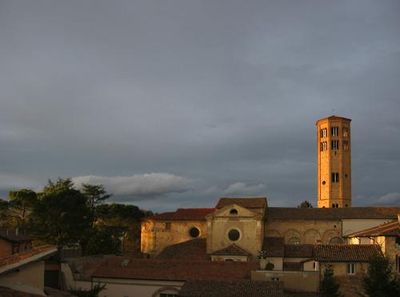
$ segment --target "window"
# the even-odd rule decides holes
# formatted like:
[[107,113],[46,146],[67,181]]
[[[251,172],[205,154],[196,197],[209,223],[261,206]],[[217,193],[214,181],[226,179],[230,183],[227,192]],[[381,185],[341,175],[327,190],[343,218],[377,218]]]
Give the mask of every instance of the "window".
[[331,149],[334,150],[339,150],[339,140],[332,140],[331,143]]
[[295,236],[293,237],[291,237],[288,241],[289,244],[292,244],[297,245],[301,243],[300,240],[300,238]]
[[331,127],[331,136],[338,136],[339,134],[339,127]]
[[231,209],[230,211],[230,215],[237,215],[238,213],[239,212],[235,209]]
[[343,131],[343,137],[348,137],[349,136],[349,132],[348,128],[344,128],[342,129]]
[[166,222],[165,225],[165,230],[168,231],[171,229],[171,222]]
[[355,263],[348,263],[347,266],[347,274],[352,275],[356,274],[355,273]]
[[327,128],[324,128],[320,130],[320,137],[322,138],[327,137]]
[[323,142],[321,142],[320,145],[320,150],[322,151],[326,151],[327,149],[327,142],[325,141]]
[[235,229],[231,229],[228,233],[228,237],[231,241],[235,241],[239,240],[240,236],[240,232],[239,231]]
[[349,149],[349,143],[346,139],[344,142],[343,140],[343,149],[344,151],[348,151]]
[[332,172],[331,177],[332,184],[333,183],[338,183],[339,181],[339,173],[335,172]]
[[190,227],[189,234],[192,238],[197,238],[200,234],[200,232],[198,228],[196,227],[192,227],[191,229]]
[[400,255],[396,255],[396,272],[399,273],[400,273]]

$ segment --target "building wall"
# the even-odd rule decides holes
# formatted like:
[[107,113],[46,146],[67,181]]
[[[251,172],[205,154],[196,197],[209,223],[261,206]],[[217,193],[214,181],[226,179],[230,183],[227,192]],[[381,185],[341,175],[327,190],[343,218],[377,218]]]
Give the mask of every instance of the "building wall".
[[[317,121],[317,169],[318,207],[332,207],[332,204],[338,204],[338,207],[351,207],[351,141],[350,120],[338,117],[333,118],[327,118]],[[339,182],[333,182],[331,174],[335,172],[339,173]],[[338,136],[333,136],[331,132],[331,127],[338,127]],[[332,147],[332,141],[339,141],[339,148],[335,150]],[[320,135],[323,128],[327,131],[326,135]],[[348,142],[345,149],[344,142]],[[347,133],[344,132],[346,128]],[[325,147],[322,146],[326,143]]]
[[341,222],[338,220],[291,220],[289,218],[284,220],[270,220],[265,223],[265,236],[270,237],[284,237],[286,243],[292,243],[293,238],[299,238],[301,244],[314,244],[318,242],[328,245],[331,239],[337,237],[341,237]]
[[[211,253],[229,246],[233,243],[249,252],[253,255],[256,256],[261,249],[264,235],[264,226],[263,217],[260,213],[256,213],[240,207],[236,206],[238,213],[237,215],[228,215],[231,208],[230,206],[218,211],[211,216],[208,217],[207,222],[208,233],[207,242],[207,253]],[[234,229],[240,232],[240,238],[236,241],[231,241],[228,236],[229,231]]]
[[343,219],[342,222],[343,236],[348,235],[348,234],[360,231],[391,221],[391,219]]
[[95,283],[106,284],[105,290],[100,292],[99,297],[138,297],[136,296],[145,297],[158,297],[160,293],[164,293],[177,294],[185,282],[173,281],[158,281],[140,280],[118,279],[94,278],[93,281]]
[[195,238],[190,236],[189,231],[192,227],[196,227],[200,232],[198,238],[203,238],[207,237],[207,226],[205,221],[182,221],[184,220],[176,221],[163,221],[147,220],[142,223],[141,230],[141,249],[143,253],[147,253],[153,255],[160,253],[165,247],[175,244],[190,240]]
[[[354,276],[347,273],[347,264],[349,263],[341,262],[339,263],[320,263],[320,268],[321,277],[323,277],[323,275],[324,271],[327,266],[331,266],[333,268],[335,277],[336,276],[346,276],[350,277]],[[357,262],[359,263],[355,263],[355,275],[358,275],[366,273],[368,268],[368,263],[363,263]]]
[[10,287],[11,286],[24,286],[31,287],[43,292],[44,286],[44,261],[37,262],[33,262],[23,266],[11,272],[4,274],[0,276],[0,286]]

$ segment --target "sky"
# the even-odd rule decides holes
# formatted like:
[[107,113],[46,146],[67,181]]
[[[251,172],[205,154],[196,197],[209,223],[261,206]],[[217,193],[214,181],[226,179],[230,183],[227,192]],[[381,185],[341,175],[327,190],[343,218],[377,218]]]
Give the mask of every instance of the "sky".
[[81,183],[103,184],[108,192],[113,194],[111,201],[132,204],[155,211],[173,210],[179,207],[212,207],[221,196],[266,196],[270,206],[296,206],[306,199],[316,206],[316,120],[334,114],[352,119],[352,170],[353,206],[382,205],[400,205],[400,0],[303,0],[295,1],[277,0],[243,1],[231,0],[107,1],[97,0],[41,1],[0,0],[0,197],[6,199],[10,190],[29,188],[38,191],[51,179],[72,178],[78,188]]

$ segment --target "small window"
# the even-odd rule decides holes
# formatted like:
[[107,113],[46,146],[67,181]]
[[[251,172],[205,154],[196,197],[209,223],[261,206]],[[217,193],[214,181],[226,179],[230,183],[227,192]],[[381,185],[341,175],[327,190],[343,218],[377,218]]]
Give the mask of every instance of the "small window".
[[337,172],[332,172],[331,177],[332,184],[333,183],[338,183],[339,181],[339,173]]
[[298,245],[302,242],[300,242],[300,238],[299,238],[295,236],[293,237],[291,237],[288,242],[290,244]]
[[355,273],[355,263],[348,263],[347,266],[347,274],[352,275],[356,274]]
[[343,137],[348,137],[349,136],[349,132],[348,128],[344,128],[342,129],[343,131]]
[[400,273],[400,256],[398,255],[396,255],[396,272],[399,273]]
[[331,136],[338,136],[339,134],[339,127],[331,127]]
[[235,241],[239,240],[240,236],[240,232],[239,231],[235,229],[231,229],[228,233],[228,236],[229,240],[234,241]]
[[197,238],[200,234],[200,232],[198,228],[196,227],[192,227],[191,229],[190,227],[189,234],[192,238]]
[[349,142],[346,140],[344,140],[343,143],[343,149],[344,151],[348,151],[349,149]]
[[320,130],[320,137],[323,138],[327,137],[327,128],[324,128]]
[[235,209],[231,209],[230,211],[230,215],[237,215],[238,213],[239,212]]
[[334,150],[339,150],[339,140],[332,140],[331,143],[331,149]]
[[165,225],[165,230],[167,231],[171,230],[171,222],[166,222]]
[[325,141],[323,142],[321,142],[320,145],[320,151],[326,151],[327,149],[327,142]]

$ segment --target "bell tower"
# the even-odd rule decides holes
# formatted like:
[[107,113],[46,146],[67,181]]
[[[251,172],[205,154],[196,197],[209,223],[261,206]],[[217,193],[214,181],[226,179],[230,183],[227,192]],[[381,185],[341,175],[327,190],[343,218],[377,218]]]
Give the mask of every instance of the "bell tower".
[[351,136],[350,125],[351,119],[335,116],[334,115],[329,117],[320,119],[316,122],[317,132],[317,178],[318,200],[317,202],[318,208],[334,208],[351,207]]

